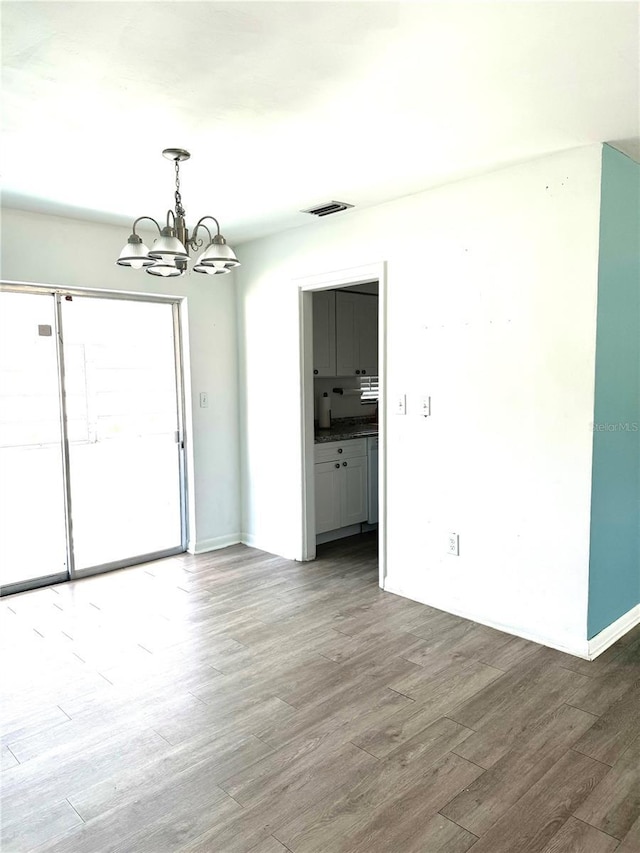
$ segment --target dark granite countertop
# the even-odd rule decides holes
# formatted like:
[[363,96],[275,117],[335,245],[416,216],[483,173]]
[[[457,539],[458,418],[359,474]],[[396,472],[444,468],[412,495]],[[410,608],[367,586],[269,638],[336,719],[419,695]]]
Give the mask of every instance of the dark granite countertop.
[[358,418],[344,418],[342,419],[333,419],[331,429],[319,429],[316,422],[315,429],[315,443],[322,443],[356,438],[378,436],[378,424],[370,419]]

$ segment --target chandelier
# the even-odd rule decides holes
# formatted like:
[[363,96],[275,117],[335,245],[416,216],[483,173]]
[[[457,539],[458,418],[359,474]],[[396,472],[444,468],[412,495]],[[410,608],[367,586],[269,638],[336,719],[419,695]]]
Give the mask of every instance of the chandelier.
[[[236,255],[220,233],[219,222],[212,216],[206,215],[199,220],[190,238],[185,222],[185,213],[180,192],[179,163],[190,158],[190,153],[183,149],[170,148],[163,150],[163,156],[175,162],[175,210],[167,210],[166,226],[161,228],[156,220],[148,216],[139,217],[134,221],[131,234],[116,263],[122,266],[138,269],[145,268],[147,273],[157,276],[170,277],[185,274],[189,260],[189,249],[195,252],[204,246],[204,239],[197,237],[200,229],[208,234],[208,243],[193,268],[194,272],[211,275],[223,274],[240,265]],[[136,225],[143,220],[151,220],[160,232],[150,251],[136,232]],[[213,235],[207,226],[203,224],[205,220],[214,220],[217,232]]]

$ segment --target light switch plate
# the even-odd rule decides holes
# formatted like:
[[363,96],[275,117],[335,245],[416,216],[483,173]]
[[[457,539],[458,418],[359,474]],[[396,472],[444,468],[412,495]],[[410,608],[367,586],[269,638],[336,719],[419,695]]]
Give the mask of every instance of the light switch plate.
[[454,532],[450,532],[447,536],[447,553],[453,556],[459,556],[459,534]]
[[406,415],[406,394],[399,394],[396,396],[395,409],[395,413],[401,415]]
[[199,399],[200,407],[203,408],[207,408],[209,404],[208,401],[208,393],[206,392],[200,392]]

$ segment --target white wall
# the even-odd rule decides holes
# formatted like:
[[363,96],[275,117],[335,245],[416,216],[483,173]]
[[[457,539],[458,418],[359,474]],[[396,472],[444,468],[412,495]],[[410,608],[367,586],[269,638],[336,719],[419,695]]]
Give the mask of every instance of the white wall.
[[[583,651],[586,633],[590,496],[599,207],[600,145],[555,155],[372,208],[350,212],[242,246],[239,279],[243,526],[246,541],[289,558],[302,554],[300,447],[301,443],[298,288],[295,278],[386,260],[388,264],[388,411],[396,393],[408,394],[408,416],[388,415],[387,589],[577,652]],[[445,554],[446,531],[459,532],[461,555],[456,558]],[[433,416],[426,420],[416,413],[419,394],[431,394]],[[276,390],[281,403],[277,419],[271,415],[271,401]]]
[[[2,279],[67,286],[169,294],[187,297],[192,407],[192,436],[195,506],[195,530],[191,529],[191,543],[198,551],[239,541],[240,522],[238,418],[238,383],[235,284],[233,274],[213,279],[203,275],[189,274],[179,279],[152,278],[142,272],[117,267],[114,262],[129,234],[128,229],[14,210],[4,210],[2,220]],[[209,392],[209,408],[198,408],[199,391]]]

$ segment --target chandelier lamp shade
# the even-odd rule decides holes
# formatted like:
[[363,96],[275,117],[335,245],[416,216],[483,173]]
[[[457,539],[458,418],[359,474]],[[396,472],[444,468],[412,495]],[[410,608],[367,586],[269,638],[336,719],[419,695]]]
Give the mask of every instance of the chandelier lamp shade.
[[[184,149],[170,148],[163,151],[163,156],[175,162],[175,210],[167,210],[166,227],[161,227],[156,220],[148,216],[139,217],[134,221],[130,235],[116,262],[118,265],[135,269],[145,269],[149,275],[168,277],[183,275],[187,270],[190,259],[189,251],[198,252],[204,245],[204,250],[193,267],[194,272],[210,275],[224,274],[240,264],[234,252],[221,234],[218,221],[213,216],[205,215],[197,223],[190,237],[186,224],[186,214],[181,200],[179,168],[180,162],[190,158],[190,153]],[[158,230],[158,236],[149,250],[136,231],[136,225],[143,220],[152,221]],[[210,229],[204,224],[204,220],[212,220],[216,226],[216,232],[213,236]],[[200,229],[208,234],[208,242],[198,236]]]

